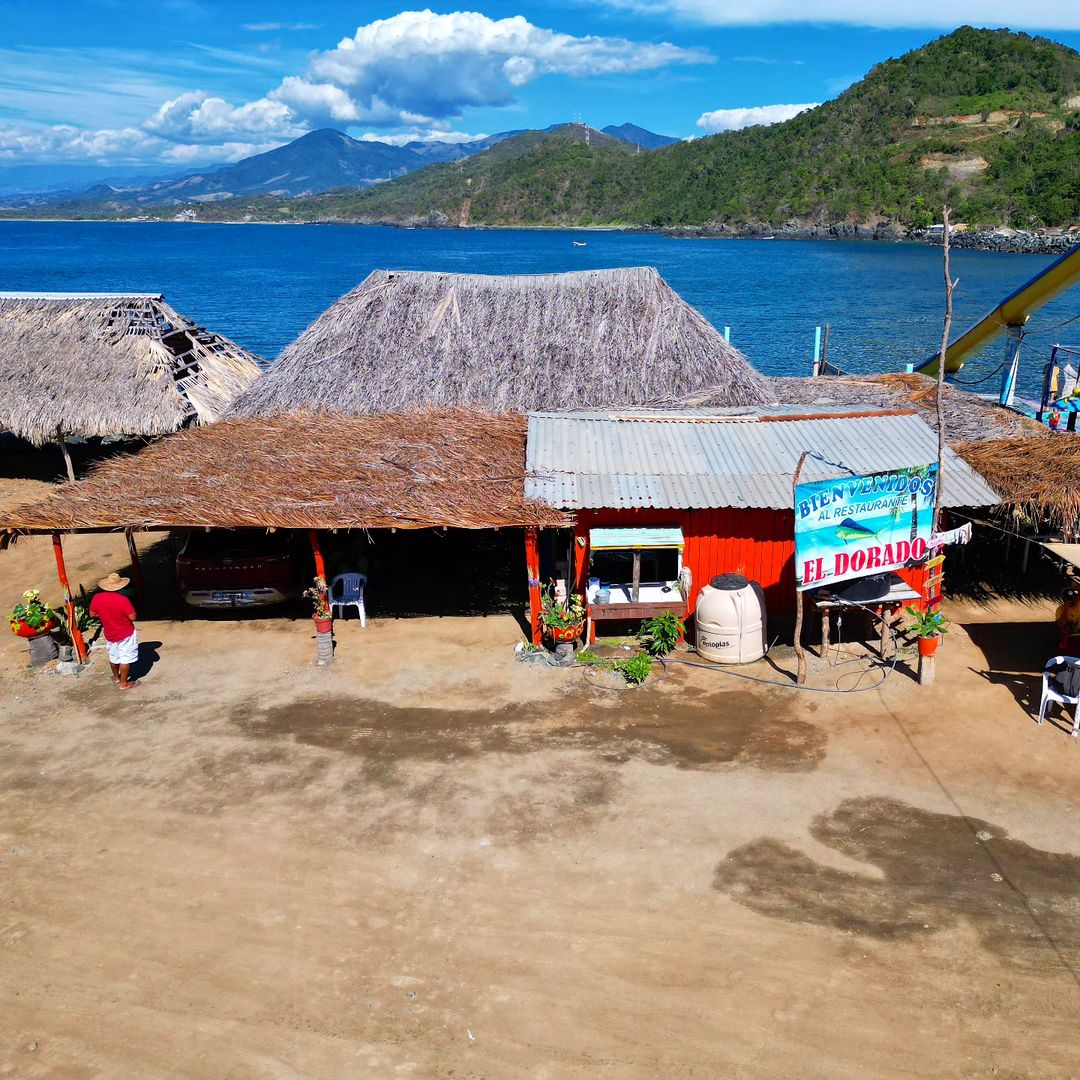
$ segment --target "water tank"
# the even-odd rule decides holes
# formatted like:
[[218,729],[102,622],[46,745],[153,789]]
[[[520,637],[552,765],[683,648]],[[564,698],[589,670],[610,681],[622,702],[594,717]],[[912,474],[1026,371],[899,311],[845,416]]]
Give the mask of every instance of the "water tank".
[[766,613],[764,597],[760,585],[736,573],[716,576],[700,593],[695,612],[697,652],[704,658],[717,663],[740,664],[754,662],[766,653]]

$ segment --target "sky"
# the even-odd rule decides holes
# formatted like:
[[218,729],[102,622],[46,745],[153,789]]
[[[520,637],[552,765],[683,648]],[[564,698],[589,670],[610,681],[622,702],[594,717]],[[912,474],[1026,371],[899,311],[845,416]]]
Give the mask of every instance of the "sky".
[[204,164],[239,160],[321,127],[335,127],[359,138],[404,142],[415,138],[460,140],[501,131],[580,120],[596,128],[628,121],[681,139],[785,118],[836,95],[880,61],[908,51],[964,23],[1041,33],[1080,50],[1080,0],[1033,0],[1021,6],[998,0],[581,0],[488,2],[470,7],[408,8],[396,3],[279,0],[0,0],[0,166],[40,163],[154,167],[173,172]]

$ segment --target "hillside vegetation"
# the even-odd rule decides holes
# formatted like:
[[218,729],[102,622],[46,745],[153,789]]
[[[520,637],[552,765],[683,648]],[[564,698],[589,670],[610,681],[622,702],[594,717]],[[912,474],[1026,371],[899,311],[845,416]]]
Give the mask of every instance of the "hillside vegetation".
[[329,193],[276,208],[281,217],[416,220],[437,216],[455,224],[631,224],[665,226],[801,221],[814,222],[891,220],[919,226],[947,198],[960,220],[1025,227],[1080,221],[1080,53],[1044,38],[964,27],[900,58],[883,62],[839,97],[782,124],[730,132],[641,154],[615,140],[574,127],[519,136],[462,162],[434,166],[362,193]]

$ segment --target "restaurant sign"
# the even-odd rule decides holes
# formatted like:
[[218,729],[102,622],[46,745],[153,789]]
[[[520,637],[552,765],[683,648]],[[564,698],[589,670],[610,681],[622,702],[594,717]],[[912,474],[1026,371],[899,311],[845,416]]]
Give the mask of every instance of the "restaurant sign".
[[926,558],[930,546],[937,479],[937,463],[922,466],[847,478],[798,484],[795,493],[796,586],[800,591],[896,569]]

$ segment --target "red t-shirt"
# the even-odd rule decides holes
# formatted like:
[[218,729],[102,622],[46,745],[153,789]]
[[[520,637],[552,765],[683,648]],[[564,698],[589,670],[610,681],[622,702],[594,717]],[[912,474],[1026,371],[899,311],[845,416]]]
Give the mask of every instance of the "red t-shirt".
[[100,591],[92,598],[89,611],[101,621],[103,633],[106,641],[115,642],[126,640],[133,633],[135,628],[130,616],[134,614],[135,610],[130,600],[120,592]]

